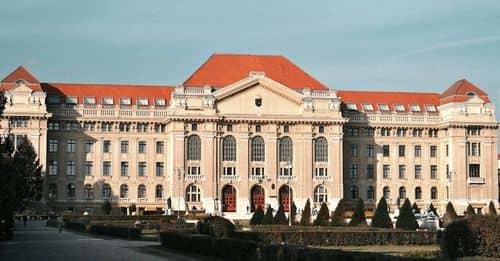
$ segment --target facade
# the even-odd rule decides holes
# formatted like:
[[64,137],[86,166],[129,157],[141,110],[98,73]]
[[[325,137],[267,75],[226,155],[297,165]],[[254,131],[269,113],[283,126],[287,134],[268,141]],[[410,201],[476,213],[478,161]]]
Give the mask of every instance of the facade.
[[27,135],[37,149],[46,178],[44,198],[38,207],[47,211],[71,210],[76,213],[89,212],[99,214],[104,201],[111,200],[115,213],[128,214],[130,205],[135,204],[139,211],[163,211],[167,208],[222,213],[230,218],[249,218],[255,207],[271,205],[275,210],[281,202],[288,211],[290,197],[300,210],[309,198],[316,206],[325,201],[332,209],[342,197],[352,204],[358,198],[364,199],[368,208],[373,208],[380,197],[386,197],[392,212],[406,197],[423,207],[431,203],[442,211],[448,201],[452,201],[460,213],[469,203],[481,210],[492,200],[498,205],[497,144],[497,124],[494,106],[483,91],[466,80],[459,80],[442,93],[364,92],[334,90],[323,85],[283,56],[214,54],[180,86],[163,86],[56,83],[42,83],[21,66],[2,80],[0,87],[8,101],[0,123],[0,135],[16,140],[21,135]]

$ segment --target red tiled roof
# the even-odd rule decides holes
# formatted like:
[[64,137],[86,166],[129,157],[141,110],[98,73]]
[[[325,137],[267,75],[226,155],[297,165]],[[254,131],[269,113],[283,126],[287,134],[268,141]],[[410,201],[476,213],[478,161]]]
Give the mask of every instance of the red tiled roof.
[[440,100],[441,104],[453,102],[462,102],[471,98],[467,94],[471,92],[478,96],[481,99],[487,103],[491,102],[488,97],[488,94],[467,80],[465,79],[461,79],[452,84],[449,88],[440,95]]
[[62,83],[41,83],[42,87],[48,96],[57,95],[61,97],[61,102],[64,103],[64,97],[73,96],[78,97],[78,103],[82,105],[84,97],[96,97],[96,104],[102,104],[102,97],[113,97],[114,103],[115,105],[119,105],[119,98],[124,97],[131,98],[132,105],[135,105],[137,98],[148,98],[149,105],[154,105],[154,98],[164,98],[168,104],[171,98],[171,94],[175,88],[171,86],[138,85],[101,84]]
[[276,55],[255,55],[233,54],[214,54],[200,67],[184,82],[184,86],[189,87],[200,87],[208,85],[215,87],[223,87],[247,77],[251,71],[255,71],[264,72],[266,76],[290,88],[300,90],[305,88],[309,88],[315,90],[328,90],[328,87],[319,82],[285,57]]
[[23,79],[29,83],[39,83],[39,80],[34,76],[27,70],[22,66],[19,66],[12,72],[4,78],[1,82],[4,83],[15,83],[16,79],[17,80]]
[[359,111],[362,111],[362,104],[372,104],[374,111],[379,111],[379,104],[387,104],[391,112],[395,111],[394,105],[399,104],[404,105],[406,112],[410,112],[409,105],[419,105],[422,112],[426,112],[425,105],[430,105],[439,106],[439,93],[392,92],[366,91],[337,91],[337,96],[339,96],[344,104],[351,103],[356,104]]

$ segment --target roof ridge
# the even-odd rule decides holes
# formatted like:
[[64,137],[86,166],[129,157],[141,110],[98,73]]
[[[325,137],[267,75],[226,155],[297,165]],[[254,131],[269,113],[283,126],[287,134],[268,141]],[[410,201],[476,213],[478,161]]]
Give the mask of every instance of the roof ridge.
[[[288,58],[289,57],[278,55],[283,58],[294,66],[299,70],[306,74],[309,77],[313,80],[320,84],[322,86],[323,86],[329,90],[333,89],[324,84],[304,70]],[[311,87],[309,86],[304,86],[307,87]]]
[[[14,75],[14,74],[19,72],[27,74],[27,76],[33,80],[33,82],[28,81],[28,79],[24,79],[24,80],[29,82],[30,83],[40,83],[39,79],[36,77],[28,70],[24,67],[24,66],[20,65],[18,67],[11,72],[5,77],[0,81],[0,82],[7,83],[12,83],[6,80]],[[19,79],[14,79],[17,80]]]
[[346,91],[351,92],[362,92],[379,93],[393,93],[410,94],[425,94],[440,95],[440,93],[430,92],[416,92],[398,91],[379,91],[361,90],[349,90],[337,89],[338,92]]
[[90,85],[97,86],[95,85],[106,86],[114,86],[131,87],[135,87],[139,86],[146,87],[175,87],[175,85],[168,85],[148,84],[131,84],[111,83],[88,83],[70,82],[44,82],[40,84],[53,84],[72,85]]

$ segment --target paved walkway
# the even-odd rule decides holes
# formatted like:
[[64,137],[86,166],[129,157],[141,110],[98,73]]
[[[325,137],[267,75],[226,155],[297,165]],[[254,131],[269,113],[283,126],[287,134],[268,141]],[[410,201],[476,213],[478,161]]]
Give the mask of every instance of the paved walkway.
[[160,248],[160,242],[132,241],[92,237],[86,234],[67,231],[60,233],[56,228],[44,227],[40,221],[29,221],[26,229],[22,224],[17,224],[13,239],[9,241],[0,242],[0,260],[45,260],[56,261],[60,260],[69,261],[89,260],[93,261],[104,260],[108,261],[143,260],[177,260],[186,261],[207,259],[199,257],[187,256],[181,253],[177,253]]

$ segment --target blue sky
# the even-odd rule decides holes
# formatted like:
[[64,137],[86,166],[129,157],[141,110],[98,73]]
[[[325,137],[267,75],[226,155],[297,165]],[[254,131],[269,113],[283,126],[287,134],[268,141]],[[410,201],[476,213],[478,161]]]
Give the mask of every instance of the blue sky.
[[359,90],[393,90],[442,92],[457,79],[466,78],[485,90],[497,105],[500,101],[500,1],[317,1],[213,1],[38,1],[3,1],[0,10],[0,78],[19,65],[24,65],[42,81],[163,84],[180,84],[213,52],[232,53],[282,54],[288,57],[318,79],[332,88]]

